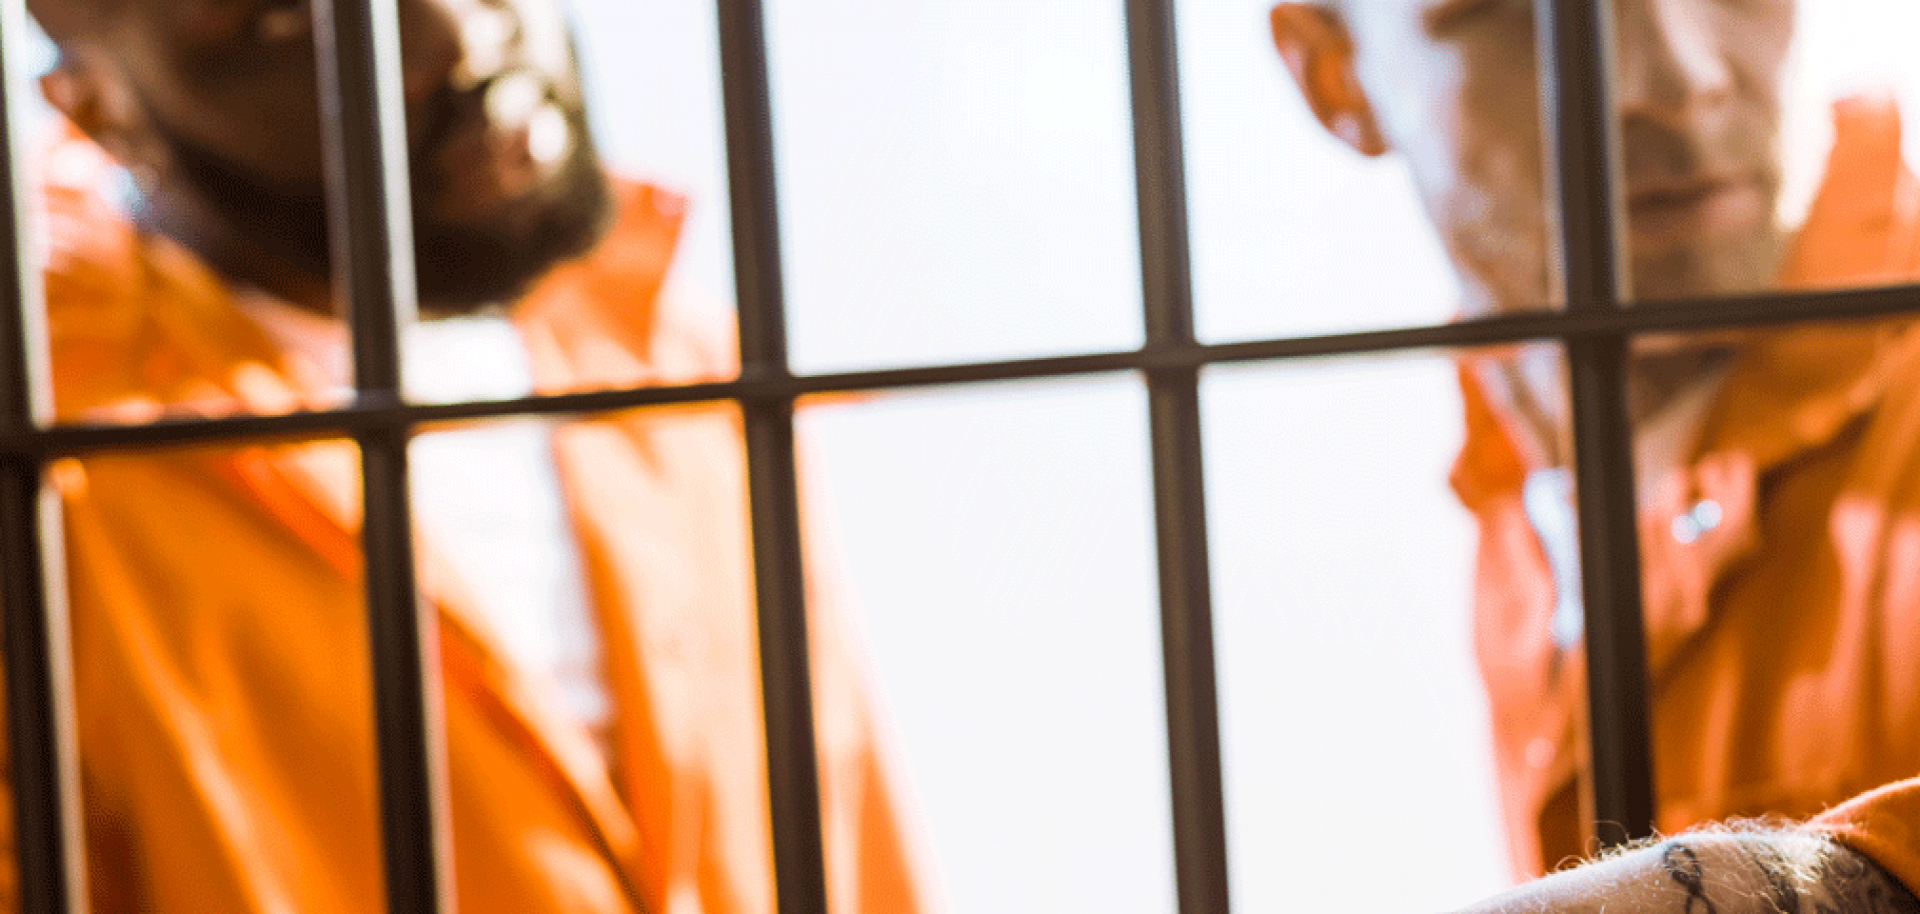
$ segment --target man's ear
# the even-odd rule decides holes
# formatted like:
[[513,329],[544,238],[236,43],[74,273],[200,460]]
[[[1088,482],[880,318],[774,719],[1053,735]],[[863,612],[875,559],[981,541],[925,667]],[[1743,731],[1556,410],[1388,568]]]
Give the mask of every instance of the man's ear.
[[166,149],[153,132],[145,112],[123,71],[92,48],[63,49],[55,66],[40,79],[40,87],[47,101],[76,128],[93,140],[146,185],[164,170],[167,158]]
[[1312,112],[1330,133],[1363,155],[1377,156],[1387,153],[1390,149],[1379,126],[1372,106],[1356,76],[1354,43],[1346,26],[1334,11],[1316,2],[1280,2],[1271,9],[1271,24],[1274,42]]

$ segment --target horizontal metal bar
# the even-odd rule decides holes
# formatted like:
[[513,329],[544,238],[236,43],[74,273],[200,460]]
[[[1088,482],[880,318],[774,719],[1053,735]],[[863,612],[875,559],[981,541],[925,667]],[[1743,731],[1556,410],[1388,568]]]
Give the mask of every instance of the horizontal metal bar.
[[1741,297],[1683,306],[1649,306],[1640,310],[1578,314],[1547,312],[1421,327],[1230,343],[1182,345],[1080,355],[787,377],[743,377],[731,381],[448,404],[403,405],[390,398],[371,398],[334,410],[273,415],[167,419],[139,425],[64,425],[42,430],[0,433],[0,452],[49,458],[115,449],[163,447],[243,439],[306,439],[349,436],[361,430],[535,415],[578,415],[681,404],[913,390],[923,388],[1290,360],[1433,350],[1459,350],[1539,340],[1580,340],[1622,335],[1691,332],[1815,321],[1842,322],[1920,313],[1920,286]]

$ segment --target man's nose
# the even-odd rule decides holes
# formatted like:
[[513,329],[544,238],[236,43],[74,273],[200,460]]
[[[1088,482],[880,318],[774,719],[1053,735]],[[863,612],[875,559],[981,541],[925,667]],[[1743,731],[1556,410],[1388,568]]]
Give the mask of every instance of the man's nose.
[[1728,101],[1734,92],[1736,78],[1725,53],[1723,36],[1717,34],[1699,0],[1623,0],[1618,4],[1616,101],[1625,117],[1638,116],[1681,126]]
[[403,0],[399,3],[405,93],[409,102],[420,102],[449,82],[458,86],[492,74],[501,67],[518,25],[511,8],[497,0]]

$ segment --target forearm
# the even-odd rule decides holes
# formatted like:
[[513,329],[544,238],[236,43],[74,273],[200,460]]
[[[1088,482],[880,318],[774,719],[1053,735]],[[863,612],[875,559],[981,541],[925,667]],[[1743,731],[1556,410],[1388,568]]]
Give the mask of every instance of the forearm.
[[1867,859],[1813,834],[1791,831],[1694,834],[1628,852],[1541,880],[1467,910],[1461,914],[1630,914],[1653,911],[1674,914],[1920,914],[1920,904],[1908,890]]

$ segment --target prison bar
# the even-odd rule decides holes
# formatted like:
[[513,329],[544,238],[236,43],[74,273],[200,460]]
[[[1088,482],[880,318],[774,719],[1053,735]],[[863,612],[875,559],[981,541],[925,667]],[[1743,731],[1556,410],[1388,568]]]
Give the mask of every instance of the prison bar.
[[1134,350],[792,376],[750,376],[728,381],[436,404],[357,403],[333,410],[266,415],[163,418],[137,425],[72,424],[31,431],[0,431],[0,452],[46,459],[110,450],[241,439],[308,440],[380,428],[539,415],[573,415],[662,406],[954,386],[1197,367],[1438,350],[1454,351],[1527,342],[1778,325],[1810,321],[1841,322],[1920,313],[1920,286],[1893,287],[1741,296],[1675,303],[1644,302],[1634,309],[1588,313],[1536,312],[1437,325],[1219,343],[1152,345]]
[[[1146,370],[1156,516],[1156,535],[1177,896],[1181,914],[1226,914],[1230,906],[1203,463],[1198,364]],[[1195,344],[1176,25],[1173,0],[1126,0],[1144,315],[1148,347],[1177,347]]]
[[[416,308],[398,11],[394,0],[327,0],[313,6],[321,91],[330,237],[337,307],[350,322],[356,391],[362,403],[398,403],[401,386],[400,331],[414,319]],[[437,619],[422,610],[415,573],[407,477],[408,427],[357,429],[363,492],[362,545],[374,694],[381,836],[388,911],[392,914],[425,914],[451,909],[451,843],[447,821],[443,728],[438,717]]]
[[[1626,402],[1629,338],[1625,333],[1570,340],[1566,345],[1572,416],[1585,628],[1590,764],[1589,808],[1596,837],[1604,848],[1652,835],[1654,818],[1650,707],[1645,648],[1633,459],[1633,433]],[[1567,311],[1574,314],[1619,311],[1632,294],[1621,263],[1619,196],[1620,124],[1610,101],[1614,35],[1613,4],[1581,0],[1536,0],[1542,103],[1553,142]]]
[[[812,697],[805,577],[796,467],[793,394],[768,392],[739,397],[745,431],[777,910],[783,914],[825,914],[828,908],[815,725]],[[772,113],[763,8],[759,0],[719,0],[718,9],[742,378],[790,379]]]
[[[4,649],[8,754],[20,910],[25,914],[60,914],[85,909],[85,882],[79,824],[77,747],[74,726],[70,641],[60,548],[59,505],[43,485],[44,462],[27,453],[0,455],[0,596],[4,596]],[[0,0],[0,224],[0,274],[6,277],[0,319],[0,432],[32,435],[52,417],[45,339],[43,290],[33,251],[31,192],[19,163],[24,98],[15,75],[26,37],[24,4],[19,0]]]
[[[147,425],[44,427],[49,418],[40,282],[30,250],[30,208],[16,156],[20,94],[13,72],[25,31],[22,0],[0,0],[0,224],[0,256],[7,285],[0,312],[0,562],[12,796],[22,911],[39,914],[77,910],[85,887],[80,856],[67,635],[56,510],[41,484],[46,461],[95,451],[244,438],[354,435],[367,455],[370,607],[385,655],[376,678],[381,710],[382,819],[395,912],[435,910],[447,869],[435,800],[437,741],[427,738],[430,702],[413,618],[418,621],[405,502],[404,433],[416,423],[735,400],[747,410],[756,517],[763,653],[773,655],[765,679],[782,911],[825,909],[792,462],[791,404],[804,395],[1134,371],[1176,380],[1207,365],[1559,340],[1568,344],[1580,443],[1582,536],[1588,612],[1596,816],[1623,836],[1644,832],[1653,815],[1629,439],[1622,399],[1625,340],[1637,334],[1910,314],[1920,310],[1916,286],[1749,296],[1620,308],[1611,132],[1617,129],[1605,98],[1611,36],[1608,4],[1540,0],[1543,100],[1557,139],[1569,310],[1434,326],[1205,345],[1193,342],[1180,191],[1172,29],[1163,4],[1128,0],[1135,68],[1163,59],[1160,76],[1134,76],[1149,344],[1136,351],[794,377],[787,371],[761,13],[757,2],[721,0],[729,127],[745,374],[736,382],[431,406],[399,403],[396,330],[412,294],[404,187],[391,147],[398,121],[381,106],[397,30],[373,22],[392,1],[339,0],[316,6],[316,18],[343,10],[341,40],[331,43],[340,91],[330,119],[347,133],[336,170],[375,177],[335,182],[349,223],[376,227],[349,234],[359,402],[335,412],[172,420]],[[1156,483],[1175,494],[1162,499],[1162,581],[1199,582],[1181,597],[1204,606],[1205,550],[1169,549],[1169,526],[1182,541],[1199,541],[1204,522],[1197,462],[1166,474],[1156,455]],[[1210,746],[1217,767],[1217,739],[1183,739],[1173,717],[1212,699],[1173,694],[1182,684],[1211,683],[1211,664],[1173,658],[1175,634],[1211,648],[1211,636],[1189,612],[1168,614],[1170,739],[1178,746]],[[1198,425],[1188,388],[1163,382],[1169,404],[1156,406],[1155,449],[1197,453]],[[1182,897],[1224,898],[1225,875],[1204,869],[1197,891],[1182,847]],[[1204,815],[1176,811],[1181,835],[1217,830]],[[1201,779],[1176,774],[1176,808]]]

